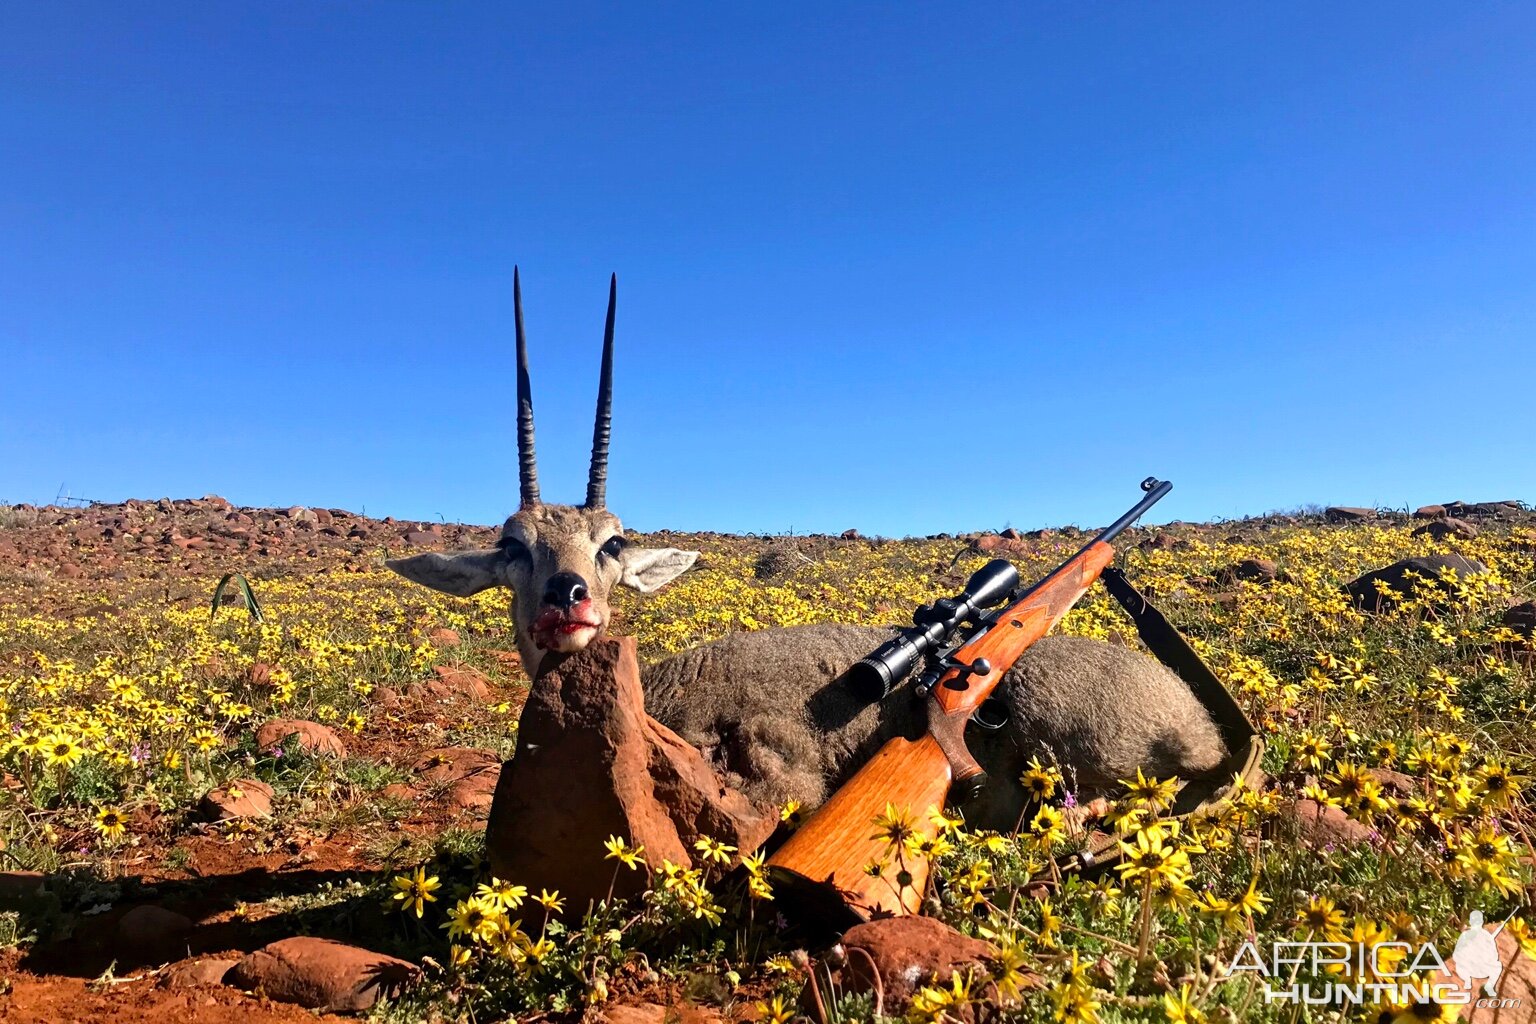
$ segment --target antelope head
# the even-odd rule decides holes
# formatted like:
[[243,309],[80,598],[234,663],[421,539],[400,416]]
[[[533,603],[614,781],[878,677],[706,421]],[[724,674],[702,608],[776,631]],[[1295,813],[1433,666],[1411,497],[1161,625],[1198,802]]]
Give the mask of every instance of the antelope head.
[[535,674],[546,651],[576,652],[606,631],[610,620],[609,594],[617,583],[647,593],[674,579],[693,564],[699,552],[637,547],[626,540],[620,519],[607,509],[605,496],[611,420],[613,342],[616,302],[616,276],[611,280],[586,501],[580,506],[546,504],[540,498],[534,447],[534,425],[519,277],[515,268],[514,281],[518,410],[517,414],[520,508],[506,520],[495,548],[446,554],[430,553],[385,562],[390,569],[415,582],[449,594],[465,597],[498,585],[510,589],[518,645],[528,674]]

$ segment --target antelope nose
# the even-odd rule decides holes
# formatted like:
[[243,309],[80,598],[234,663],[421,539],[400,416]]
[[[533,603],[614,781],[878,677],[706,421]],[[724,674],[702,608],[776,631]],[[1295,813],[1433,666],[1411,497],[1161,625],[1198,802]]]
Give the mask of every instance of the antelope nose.
[[569,609],[589,597],[587,582],[583,578],[573,572],[560,572],[551,577],[547,583],[543,596],[543,602],[550,606],[565,609]]

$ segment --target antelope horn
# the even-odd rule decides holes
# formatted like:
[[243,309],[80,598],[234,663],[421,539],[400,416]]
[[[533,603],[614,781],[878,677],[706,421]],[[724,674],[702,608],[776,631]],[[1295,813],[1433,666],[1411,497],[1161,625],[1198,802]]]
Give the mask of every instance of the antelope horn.
[[590,509],[599,509],[605,506],[606,479],[611,426],[613,345],[616,305],[616,273],[610,279],[610,291],[605,330],[588,486],[585,506]]
[[534,443],[534,423],[525,334],[521,298],[519,270],[514,266],[514,298],[516,341],[516,366],[518,411],[517,415],[520,497],[521,505],[526,507],[540,504]]

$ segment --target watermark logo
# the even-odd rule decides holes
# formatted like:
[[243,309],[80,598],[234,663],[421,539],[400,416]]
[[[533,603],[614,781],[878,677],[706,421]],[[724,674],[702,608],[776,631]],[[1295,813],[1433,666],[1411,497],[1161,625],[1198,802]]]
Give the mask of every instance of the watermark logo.
[[1454,971],[1432,942],[1417,946],[1390,938],[1386,933],[1358,934],[1350,941],[1273,941],[1267,952],[1252,940],[1241,944],[1228,968],[1228,975],[1257,974],[1263,979],[1264,1001],[1316,1006],[1436,1004],[1504,1008],[1519,1007],[1520,999],[1499,999],[1496,988],[1505,968],[1496,941],[1507,920],[1490,933],[1485,927],[1482,911],[1473,911],[1450,953]]
[[1498,931],[1502,931],[1504,924],[1500,925],[1498,930],[1491,934],[1484,929],[1482,911],[1473,910],[1469,916],[1468,927],[1458,938],[1453,949],[1453,960],[1456,966],[1456,973],[1470,989],[1476,979],[1484,979],[1483,992],[1486,997],[1496,997],[1496,985],[1503,969],[1496,942]]

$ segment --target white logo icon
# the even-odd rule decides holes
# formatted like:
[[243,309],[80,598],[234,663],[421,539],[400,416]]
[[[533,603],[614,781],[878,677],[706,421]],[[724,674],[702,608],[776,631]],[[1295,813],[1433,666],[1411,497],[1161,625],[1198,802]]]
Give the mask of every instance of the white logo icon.
[[1486,996],[1493,997],[1496,993],[1496,984],[1502,972],[1502,966],[1495,938],[1505,928],[1502,922],[1492,934],[1484,930],[1484,919],[1481,911],[1475,910],[1469,914],[1468,928],[1457,938],[1453,951],[1456,974],[1470,987],[1477,978],[1485,979],[1483,989]]

